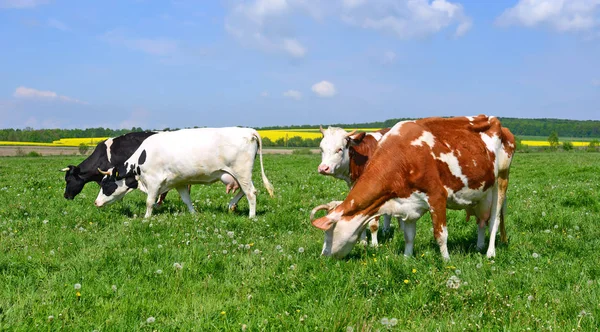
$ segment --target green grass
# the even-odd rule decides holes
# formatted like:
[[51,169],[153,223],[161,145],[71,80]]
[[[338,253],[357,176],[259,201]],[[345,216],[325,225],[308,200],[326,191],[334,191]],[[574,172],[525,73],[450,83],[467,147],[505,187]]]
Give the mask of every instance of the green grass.
[[[73,202],[63,199],[64,181],[60,168],[80,161],[83,157],[0,158],[0,330],[57,330],[110,331],[153,330],[240,331],[244,324],[249,331],[316,330],[337,331],[406,330],[598,330],[600,313],[600,153],[533,153],[516,155],[512,167],[507,216],[508,245],[499,245],[496,260],[490,261],[475,250],[476,224],[465,222],[464,211],[448,212],[450,263],[443,263],[432,235],[430,218],[426,215],[418,223],[414,258],[404,258],[404,238],[394,223],[395,234],[377,249],[356,246],[348,259],[339,261],[320,257],[323,233],[309,225],[308,214],[315,205],[344,198],[348,190],[343,182],[317,175],[318,155],[264,155],[266,172],[276,190],[276,198],[269,198],[255,169],[255,185],[258,189],[257,220],[247,219],[248,203],[243,198],[237,211],[229,214],[224,185],[194,186],[191,193],[199,213],[191,216],[175,192],[168,194],[166,204],[149,220],[143,220],[145,195],[134,191],[121,202],[100,210],[92,205],[99,187],[91,182]],[[461,281],[459,289],[447,288],[447,281],[455,274]],[[383,318],[398,320],[396,326],[382,325]],[[80,298],[73,285],[81,283]],[[175,262],[184,266],[181,270],[174,268]]]

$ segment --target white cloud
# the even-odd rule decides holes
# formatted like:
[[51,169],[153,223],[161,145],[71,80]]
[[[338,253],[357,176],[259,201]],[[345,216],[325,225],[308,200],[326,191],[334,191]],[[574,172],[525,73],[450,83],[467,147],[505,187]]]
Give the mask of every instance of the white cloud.
[[299,58],[303,57],[306,53],[306,49],[295,39],[284,39],[283,43],[283,47],[286,52],[291,55],[295,57]]
[[335,85],[328,81],[324,80],[318,83],[317,83],[312,86],[312,91],[320,97],[333,97],[336,93]]
[[182,51],[178,41],[164,38],[135,38],[127,37],[121,30],[113,30],[104,34],[101,38],[112,44],[126,47],[130,49],[140,51],[148,54],[160,56],[166,56],[173,55]]
[[297,100],[300,100],[302,97],[302,93],[296,90],[288,90],[283,93],[283,96]]
[[318,17],[315,6],[310,6],[306,0],[256,0],[248,2],[241,2],[237,4],[226,18],[225,23],[225,27],[226,31],[238,39],[240,43],[245,46],[256,47],[264,51],[288,54],[293,57],[300,58],[304,57],[307,52],[306,47],[302,45],[293,32],[291,25],[286,18],[294,13],[298,11],[311,13],[316,12],[311,16]]
[[517,25],[532,27],[542,25],[549,26],[554,29],[561,32],[590,30],[600,24],[600,16],[598,12],[600,9],[600,0],[520,0],[515,6],[507,9],[497,18],[497,24],[504,26]]
[[396,53],[392,51],[385,51],[383,55],[383,63],[386,64],[390,64],[394,63],[397,57]]
[[344,1],[343,11],[341,15],[342,21],[348,24],[394,34],[401,39],[407,39],[435,34],[451,26],[457,26],[454,33],[457,38],[463,35],[472,27],[472,20],[466,14],[461,4],[444,0],[433,0],[430,4],[429,0],[375,0],[373,1]]
[[58,20],[52,18],[48,20],[48,26],[63,31],[68,31],[69,29],[69,27],[64,23]]
[[13,95],[15,98],[30,99],[55,100],[58,100],[68,102],[80,104],[86,104],[88,103],[73,98],[57,94],[56,92],[50,91],[37,90],[32,88],[28,88],[23,86],[17,87]]
[[0,8],[8,8],[23,9],[27,9],[34,8],[40,5],[45,4],[49,2],[49,0],[0,0]]

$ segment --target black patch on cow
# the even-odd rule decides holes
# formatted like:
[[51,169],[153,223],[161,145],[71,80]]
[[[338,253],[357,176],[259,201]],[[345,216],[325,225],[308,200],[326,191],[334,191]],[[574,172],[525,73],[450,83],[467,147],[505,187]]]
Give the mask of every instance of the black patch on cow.
[[106,176],[101,182],[101,186],[103,194],[106,196],[110,196],[115,192],[118,187],[118,186],[114,177],[110,176]]
[[125,179],[125,183],[128,188],[137,189],[138,187],[138,181],[134,178],[136,177],[130,176],[132,177],[128,177]]
[[135,174],[140,175],[141,175],[141,170],[139,166],[138,165],[136,171],[138,172]]
[[138,161],[138,165],[141,165],[145,163],[146,159],[146,152],[147,151],[143,150],[139,157]]

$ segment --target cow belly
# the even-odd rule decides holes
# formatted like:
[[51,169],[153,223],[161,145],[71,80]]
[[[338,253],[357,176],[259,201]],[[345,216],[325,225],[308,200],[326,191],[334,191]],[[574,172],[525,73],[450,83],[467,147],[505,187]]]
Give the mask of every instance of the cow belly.
[[447,208],[455,210],[460,210],[469,208],[479,204],[483,200],[488,200],[488,198],[491,198],[491,188],[485,191],[478,189],[465,188],[455,192],[449,191],[447,201]]
[[426,193],[414,193],[407,198],[396,198],[389,200],[381,206],[378,212],[380,214],[388,214],[406,220],[415,220],[421,217],[425,212],[429,210],[429,206]]

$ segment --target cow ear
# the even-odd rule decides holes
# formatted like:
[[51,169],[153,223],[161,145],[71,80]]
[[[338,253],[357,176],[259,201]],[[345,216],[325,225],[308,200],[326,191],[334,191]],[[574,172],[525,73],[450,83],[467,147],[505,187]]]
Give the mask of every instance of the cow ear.
[[356,146],[360,144],[366,135],[366,134],[364,131],[353,136],[348,136],[346,139],[348,143],[348,146]]
[[325,216],[318,219],[312,221],[312,225],[322,230],[326,231],[330,229],[333,224],[333,221],[326,216]]

